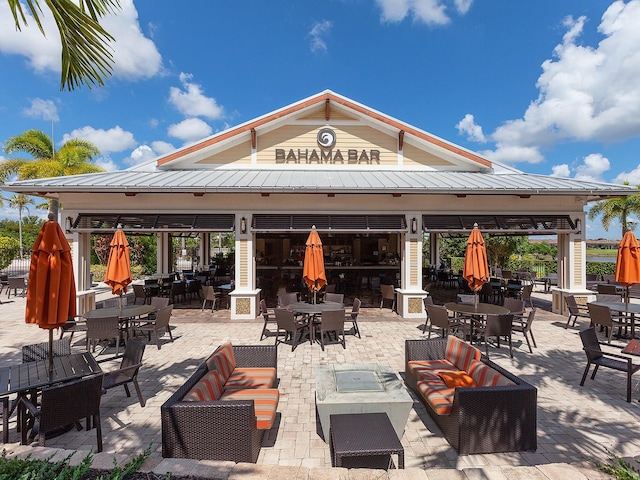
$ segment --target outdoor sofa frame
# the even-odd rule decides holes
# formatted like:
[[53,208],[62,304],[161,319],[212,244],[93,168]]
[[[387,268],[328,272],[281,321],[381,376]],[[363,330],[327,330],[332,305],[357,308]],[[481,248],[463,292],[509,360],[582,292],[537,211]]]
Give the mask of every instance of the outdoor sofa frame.
[[440,415],[435,412],[418,391],[417,380],[409,371],[408,365],[410,361],[445,359],[446,337],[437,339],[405,340],[405,382],[418,396],[448,441],[459,454],[469,454],[520,451],[535,451],[537,447],[537,389],[488,359],[483,354],[481,361],[512,381],[516,385],[500,386],[455,388],[451,415]]
[[[166,458],[186,458],[202,460],[223,460],[255,463],[260,452],[262,440],[265,430],[257,429],[253,400],[187,402],[181,400],[209,369],[204,361],[192,375],[161,407],[162,437],[162,456]],[[261,345],[241,346],[233,345],[233,353],[237,367],[268,367],[277,368],[277,348],[273,345]]]

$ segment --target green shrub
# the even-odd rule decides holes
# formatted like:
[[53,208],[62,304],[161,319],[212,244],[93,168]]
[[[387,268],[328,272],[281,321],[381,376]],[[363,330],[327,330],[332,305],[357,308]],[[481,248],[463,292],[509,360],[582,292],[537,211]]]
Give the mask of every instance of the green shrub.
[[12,238],[6,237],[0,237],[0,270],[2,270],[9,266],[14,259],[19,255],[20,250],[19,241]]

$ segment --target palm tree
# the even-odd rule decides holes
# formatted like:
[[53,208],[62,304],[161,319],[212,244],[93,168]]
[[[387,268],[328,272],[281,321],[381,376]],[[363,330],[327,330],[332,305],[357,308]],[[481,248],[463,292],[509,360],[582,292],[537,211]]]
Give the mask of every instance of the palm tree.
[[[103,78],[112,74],[113,57],[108,43],[115,39],[99,25],[100,18],[110,13],[114,13],[120,9],[119,0],[84,0],[80,2],[44,0],[46,7],[51,11],[58,30],[62,46],[61,90],[67,89],[71,91],[85,83],[90,89],[92,85],[104,85]],[[14,0],[8,0],[17,30],[21,30],[22,25],[27,26],[23,2]],[[28,0],[26,4],[27,10],[33,17],[40,31],[44,36],[44,31],[40,18],[42,11],[39,0]]]
[[[15,152],[23,152],[31,155],[34,159],[16,158],[8,158],[0,163],[0,181],[4,183],[11,175],[17,175],[18,180],[24,180],[38,178],[45,178],[100,172],[104,170],[90,162],[94,157],[100,154],[99,150],[92,142],[79,139],[70,139],[56,152],[53,143],[47,134],[39,130],[27,130],[21,134],[10,138],[4,143],[3,149],[5,153],[9,155]],[[57,219],[59,206],[57,199],[53,199],[50,202],[50,210]]]
[[30,209],[26,206],[34,203],[31,198],[23,194],[17,194],[12,197],[9,201],[9,205],[13,208],[17,208],[19,213],[19,234],[20,256],[22,259],[23,255],[22,227],[23,210],[27,210],[30,214]]
[[[619,219],[621,224],[622,232],[620,239],[627,230],[635,230],[635,222],[629,221],[628,217],[632,214],[640,215],[640,194],[623,197],[609,199],[599,201],[593,204],[588,213],[589,220],[594,220],[597,216],[602,215],[601,223],[606,232],[614,219]],[[625,185],[629,185],[629,182],[624,182]]]

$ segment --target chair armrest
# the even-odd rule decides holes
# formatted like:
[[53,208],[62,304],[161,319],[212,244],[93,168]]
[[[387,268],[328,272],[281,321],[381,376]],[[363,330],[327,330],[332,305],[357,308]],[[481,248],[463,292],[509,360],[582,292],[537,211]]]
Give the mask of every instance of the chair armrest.
[[582,348],[586,352],[593,352],[591,353],[601,354],[602,356],[614,358],[619,359],[626,361],[631,365],[632,364],[632,360],[630,357],[618,354],[608,352],[596,349]]
[[34,403],[25,396],[23,394],[18,400],[18,405],[23,405],[29,412],[32,416],[37,417],[40,415],[40,412]]

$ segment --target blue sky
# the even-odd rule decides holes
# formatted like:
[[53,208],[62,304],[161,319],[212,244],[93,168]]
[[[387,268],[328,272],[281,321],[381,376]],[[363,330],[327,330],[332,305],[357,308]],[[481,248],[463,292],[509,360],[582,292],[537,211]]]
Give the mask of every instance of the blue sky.
[[[125,168],[328,89],[424,130],[526,172],[640,185],[640,23],[640,1],[562,0],[515,1],[511,0],[365,0],[190,2],[121,0],[121,14],[104,18],[103,25],[114,37],[115,74],[103,86],[69,92],[59,91],[60,45],[50,19],[45,19],[46,39],[32,23],[16,33],[6,2],[0,2],[0,141],[32,128],[52,132],[57,145],[71,137],[90,139],[102,150],[97,163],[108,171]],[[588,225],[588,238],[620,238],[619,227],[616,223],[606,233],[596,221]],[[6,206],[0,209],[0,218],[18,216]]]

